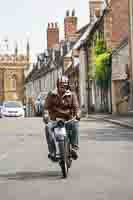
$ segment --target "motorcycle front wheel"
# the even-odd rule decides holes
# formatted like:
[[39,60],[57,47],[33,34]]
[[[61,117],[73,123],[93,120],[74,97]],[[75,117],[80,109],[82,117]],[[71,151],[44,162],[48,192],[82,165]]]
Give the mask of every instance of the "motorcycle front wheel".
[[68,164],[68,159],[67,161],[68,157],[68,153],[66,140],[62,141],[60,141],[59,144],[60,156],[61,154],[60,164],[62,172],[63,178],[67,178],[68,172],[68,167],[69,169],[67,162]]

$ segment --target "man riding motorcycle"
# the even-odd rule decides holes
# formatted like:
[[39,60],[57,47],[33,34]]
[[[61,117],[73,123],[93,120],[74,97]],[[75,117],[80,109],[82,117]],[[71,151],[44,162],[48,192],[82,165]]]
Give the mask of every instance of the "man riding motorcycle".
[[69,85],[69,81],[67,77],[66,76],[62,76],[58,78],[57,83],[57,89],[49,93],[45,101],[44,110],[44,114],[43,119],[46,124],[45,128],[46,138],[48,146],[49,154],[49,156],[51,159],[55,151],[55,148],[52,137],[52,128],[53,124],[52,122],[56,121],[57,118],[60,118],[64,120],[69,120],[75,117],[78,120],[74,120],[70,122],[66,128],[67,129],[69,130],[70,128],[72,131],[71,140],[72,150],[71,155],[72,153],[72,158],[76,160],[78,157],[77,151],[79,147],[79,125],[80,113],[78,101],[75,93],[71,91]]

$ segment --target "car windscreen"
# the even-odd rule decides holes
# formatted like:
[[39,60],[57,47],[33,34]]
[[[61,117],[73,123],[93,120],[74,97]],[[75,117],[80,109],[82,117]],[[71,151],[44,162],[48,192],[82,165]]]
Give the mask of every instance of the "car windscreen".
[[21,108],[23,106],[18,102],[7,102],[3,105],[7,108]]

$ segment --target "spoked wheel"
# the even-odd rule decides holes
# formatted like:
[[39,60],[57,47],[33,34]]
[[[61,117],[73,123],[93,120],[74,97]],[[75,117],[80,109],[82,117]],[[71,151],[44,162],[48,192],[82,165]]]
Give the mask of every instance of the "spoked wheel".
[[61,141],[59,142],[59,146],[61,157],[60,164],[63,176],[63,178],[67,178],[68,172],[68,171],[70,164],[67,163],[69,163],[68,160],[68,151],[67,147],[66,140],[65,141]]

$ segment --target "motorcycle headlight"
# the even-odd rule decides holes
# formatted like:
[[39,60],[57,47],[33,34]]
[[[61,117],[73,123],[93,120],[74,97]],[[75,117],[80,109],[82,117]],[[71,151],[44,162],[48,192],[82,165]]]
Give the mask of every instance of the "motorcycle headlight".
[[65,126],[65,123],[61,120],[60,119],[57,123],[57,127],[62,128]]

